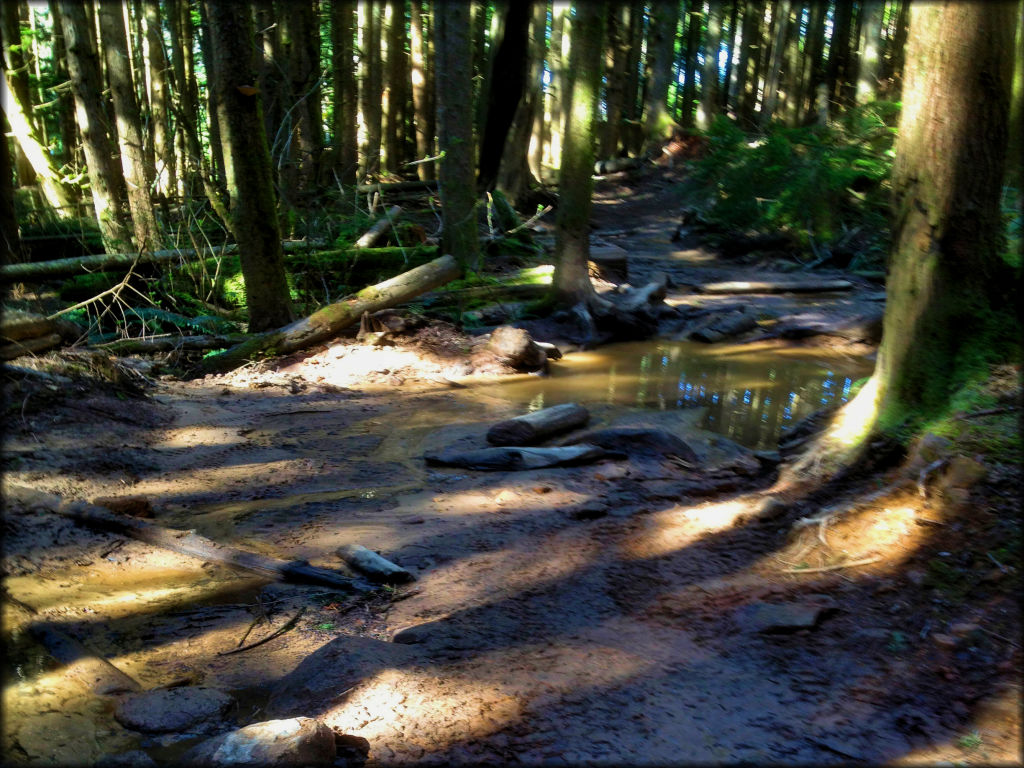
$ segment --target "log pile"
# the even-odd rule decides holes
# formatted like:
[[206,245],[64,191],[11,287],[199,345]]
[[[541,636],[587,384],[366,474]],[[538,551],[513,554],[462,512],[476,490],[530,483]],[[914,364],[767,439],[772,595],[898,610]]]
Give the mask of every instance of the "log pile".
[[82,329],[70,321],[49,318],[30,313],[18,311],[5,311],[0,329],[0,360],[11,360],[26,354],[35,354],[58,346],[65,341],[74,341],[82,335]]

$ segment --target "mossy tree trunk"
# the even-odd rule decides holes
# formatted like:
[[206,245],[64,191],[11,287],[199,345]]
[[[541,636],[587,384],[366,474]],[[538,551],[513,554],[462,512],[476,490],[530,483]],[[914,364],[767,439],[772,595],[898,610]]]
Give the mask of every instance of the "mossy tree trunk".
[[829,465],[845,466],[859,456],[872,434],[917,427],[948,412],[954,392],[977,376],[984,376],[992,363],[1019,358],[1019,268],[1011,269],[1001,257],[1003,242],[1000,201],[1008,135],[1010,86],[1013,60],[1014,3],[984,4],[964,1],[942,4],[921,3],[912,5],[902,112],[893,175],[895,219],[883,336],[874,375],[857,396],[841,410],[831,427],[798,469],[827,457]]
[[263,331],[284,326],[294,318],[284,268],[269,152],[258,95],[251,86],[256,77],[255,43],[250,14],[238,12],[238,6],[230,0],[204,0],[210,26],[215,78],[214,87],[229,192],[233,230],[237,237],[250,317],[249,332]]
[[574,305],[582,301],[589,303],[594,292],[588,272],[589,246],[589,221],[592,201],[596,113],[602,74],[603,31],[605,15],[604,2],[579,2],[575,8],[576,14],[568,70],[567,114],[559,182],[559,203],[556,222],[555,271],[552,284],[556,302],[565,305]]
[[440,2],[435,5],[437,30],[436,102],[439,149],[443,156],[440,162],[439,188],[443,215],[442,251],[451,254],[466,268],[477,269],[479,254],[474,166],[472,56],[470,32],[469,5],[457,2]]

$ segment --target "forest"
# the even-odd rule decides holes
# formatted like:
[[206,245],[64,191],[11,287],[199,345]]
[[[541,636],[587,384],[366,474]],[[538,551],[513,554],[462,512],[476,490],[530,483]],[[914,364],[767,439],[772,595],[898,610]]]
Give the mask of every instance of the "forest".
[[13,764],[102,765],[597,763],[864,762],[986,764],[1020,761],[1022,377],[1024,1],[835,0],[4,0],[0,5],[4,76],[0,190],[2,281],[4,750]]

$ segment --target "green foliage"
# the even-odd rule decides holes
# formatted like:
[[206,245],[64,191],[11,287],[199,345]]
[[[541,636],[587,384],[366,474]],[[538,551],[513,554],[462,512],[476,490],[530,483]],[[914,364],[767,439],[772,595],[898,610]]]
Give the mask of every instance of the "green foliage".
[[865,267],[869,261],[881,261],[888,249],[888,182],[895,129],[888,126],[898,105],[880,102],[857,108],[840,125],[789,128],[774,122],[761,136],[751,137],[725,116],[720,116],[707,132],[709,148],[705,156],[694,164],[693,172],[681,189],[684,205],[696,211],[708,227],[724,231],[791,232],[807,249],[833,248],[856,238],[858,263],[850,266]]

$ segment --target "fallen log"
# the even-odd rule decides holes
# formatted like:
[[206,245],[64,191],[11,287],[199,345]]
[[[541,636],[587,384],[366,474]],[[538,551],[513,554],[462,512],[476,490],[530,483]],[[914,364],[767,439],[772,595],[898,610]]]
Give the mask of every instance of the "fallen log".
[[693,284],[693,288],[696,293],[715,294],[803,293],[819,293],[850,290],[855,288],[855,284],[845,280],[826,280],[824,281],[734,281],[711,283]]
[[280,329],[259,335],[222,353],[208,357],[199,365],[198,373],[203,374],[229,371],[258,356],[285,355],[330,339],[343,329],[359,321],[364,312],[371,313],[404,303],[430,290],[459,277],[463,270],[452,255],[445,255],[376,285],[368,287],[354,295],[322,308],[313,314]]
[[743,310],[737,310],[718,317],[704,327],[693,331],[689,335],[690,339],[707,343],[714,343],[744,333],[757,327],[757,320],[752,314],[748,314]]
[[666,273],[659,271],[652,276],[652,280],[643,286],[628,293],[617,305],[620,310],[629,313],[634,313],[650,304],[654,304],[662,302],[667,294],[668,277]]
[[192,336],[166,335],[144,338],[135,338],[121,339],[101,344],[92,345],[96,348],[122,355],[127,354],[148,354],[181,350],[195,351],[222,348],[226,348],[243,340],[246,336],[241,334],[232,336],[214,335],[196,335]]
[[617,157],[595,162],[594,169],[594,175],[600,175],[609,174],[640,167],[644,161],[640,158],[622,157]]
[[453,453],[431,453],[423,456],[428,465],[453,466],[487,471],[492,470],[507,470],[512,471],[533,469],[564,465],[574,465],[598,460],[606,456],[605,450],[597,446],[589,444],[552,447],[496,447]]
[[343,561],[375,582],[390,584],[398,584],[410,582],[415,579],[412,573],[361,545],[356,544],[339,547],[336,551]]
[[553,435],[583,426],[589,421],[589,411],[583,406],[573,403],[568,403],[550,407],[512,418],[492,426],[486,436],[489,443],[500,446],[517,446],[535,444]]
[[222,545],[188,530],[171,529],[143,520],[116,514],[97,505],[82,501],[67,501],[58,496],[15,484],[7,484],[3,489],[9,498],[33,510],[48,510],[93,530],[116,533],[178,552],[251,572],[276,580],[320,585],[344,590],[361,589],[357,583],[337,572],[312,566],[304,561],[289,561]]
[[[139,253],[100,254],[47,261],[16,264],[5,264],[0,270],[0,282],[32,281],[74,275],[81,272],[128,271],[134,264],[160,264],[182,259],[206,258],[219,255],[227,255],[237,252],[237,245],[232,244],[222,247],[202,250],[188,249],[173,249]],[[285,252],[309,249],[317,244],[306,241],[287,241],[281,244]]]
[[30,339],[24,339],[7,344],[0,347],[0,360],[10,360],[28,354],[44,351],[59,345],[63,339],[59,333],[51,333],[46,335]]
[[354,245],[355,248],[369,248],[376,244],[386,233],[392,226],[393,220],[401,214],[402,208],[396,205],[387,210],[384,216],[376,222],[358,239]]

